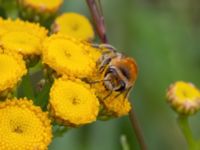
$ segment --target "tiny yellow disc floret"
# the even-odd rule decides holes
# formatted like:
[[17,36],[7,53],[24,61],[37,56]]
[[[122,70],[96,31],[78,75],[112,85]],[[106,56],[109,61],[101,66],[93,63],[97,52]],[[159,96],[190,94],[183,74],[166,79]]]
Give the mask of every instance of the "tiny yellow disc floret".
[[19,55],[15,54],[4,53],[0,53],[0,87],[0,92],[1,92],[7,89],[13,88],[21,79],[24,74],[26,74],[27,70],[26,71],[25,63],[21,57]]
[[98,114],[99,108],[99,103],[92,89],[90,89],[89,85],[86,84],[78,80],[73,80],[75,81],[60,78],[60,79],[55,80],[55,81],[50,92],[50,107],[52,114],[55,119],[60,121],[65,124],[69,125],[73,125],[77,126],[89,123],[95,121]]
[[94,32],[91,24],[88,19],[84,16],[80,14],[76,13],[65,13],[60,16],[56,18],[52,27],[52,31],[55,33],[59,33],[81,39],[82,40],[92,40],[94,37]]
[[178,81],[170,86],[167,93],[167,96],[169,104],[178,112],[184,114],[193,114],[199,110],[200,108],[200,92],[193,84],[184,82],[182,81]]
[[52,136],[52,132],[51,128],[50,121],[48,118],[47,113],[41,111],[40,107],[38,107],[33,105],[32,101],[25,99],[12,99],[0,103],[0,149],[3,150],[47,150],[47,148],[51,141]]
[[66,36],[61,35],[57,34],[59,35],[53,35],[45,40],[44,44],[43,45],[43,62],[49,66],[53,69],[59,74],[63,75],[79,77],[80,78],[90,76],[92,75],[96,67],[96,61],[98,60],[98,56],[100,56],[100,53],[96,50],[87,44],[84,43],[74,38]]

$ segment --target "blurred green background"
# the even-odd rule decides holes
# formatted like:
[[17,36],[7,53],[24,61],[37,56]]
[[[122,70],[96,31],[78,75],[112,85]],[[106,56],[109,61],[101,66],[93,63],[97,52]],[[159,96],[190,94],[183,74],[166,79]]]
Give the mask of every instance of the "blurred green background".
[[[187,150],[186,142],[176,123],[176,113],[167,105],[165,97],[168,85],[178,80],[193,82],[196,86],[200,87],[200,0],[102,0],[102,2],[109,41],[113,45],[126,54],[134,57],[137,61],[139,68],[139,77],[131,94],[131,99],[139,121],[149,150]],[[131,150],[139,150],[139,146],[137,142],[129,121],[128,117],[121,117],[123,118],[114,119],[106,122],[98,121],[92,124],[71,130],[62,137],[55,138],[49,149],[52,150],[122,150],[120,140],[121,135],[126,135],[129,146]],[[91,19],[88,8],[84,0],[66,0],[60,12],[79,12],[85,15]],[[200,128],[200,114],[191,117],[190,122],[195,136],[199,138]]]

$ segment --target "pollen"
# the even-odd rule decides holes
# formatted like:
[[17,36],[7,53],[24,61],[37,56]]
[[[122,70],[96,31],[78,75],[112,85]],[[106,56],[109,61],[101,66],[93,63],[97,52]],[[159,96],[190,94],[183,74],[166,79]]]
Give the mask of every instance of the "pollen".
[[89,123],[95,121],[99,111],[99,104],[98,100],[95,95],[93,90],[85,83],[77,79],[71,80],[61,78],[56,80],[55,81],[50,92],[50,108],[51,114],[57,121],[62,123],[63,124],[71,126],[78,126]]
[[100,114],[99,115],[100,118],[105,116],[110,117],[120,117],[128,114],[131,109],[131,105],[129,101],[125,96],[124,93],[121,93],[113,91],[114,92],[110,93],[112,91],[108,91],[103,84],[104,83],[100,83],[92,86],[95,90],[95,93],[101,103],[103,107]]
[[185,114],[193,114],[199,110],[200,108],[200,92],[192,83],[188,83],[181,81],[179,81],[171,85],[170,86],[167,92],[167,100],[168,102],[174,110],[175,109],[178,113]]
[[12,88],[21,80],[22,76],[26,74],[27,70],[26,71],[25,63],[22,58],[22,57],[16,54],[4,53],[1,52],[0,55],[0,81],[0,92],[1,92],[8,89]]
[[131,109],[131,107],[130,103],[128,99],[124,97],[123,93],[122,95],[117,96],[119,97],[114,97],[117,95],[109,97],[104,100],[103,103],[107,112],[109,113],[107,114],[111,114],[116,117],[120,117],[128,114]]
[[43,45],[43,51],[42,49],[43,55],[43,63],[48,65],[50,68],[54,69],[57,73],[62,75],[73,76],[81,78],[85,77],[90,76],[93,74],[96,67],[96,62],[98,58],[100,55],[99,51],[96,50],[84,42],[82,42],[76,39],[71,37],[58,34],[57,35],[53,35],[45,40],[44,44]]
[[3,150],[47,150],[47,148],[51,141],[52,137],[52,131],[49,118],[48,120],[48,114],[44,112],[39,108],[41,107],[34,106],[31,100],[27,100],[26,98],[22,99],[11,99],[0,103],[0,149]]
[[89,20],[84,16],[80,14],[76,13],[65,13],[60,16],[56,18],[52,27],[52,32],[55,33],[60,33],[62,34],[71,36],[82,40],[86,40],[91,41],[94,37],[94,32],[91,24]]

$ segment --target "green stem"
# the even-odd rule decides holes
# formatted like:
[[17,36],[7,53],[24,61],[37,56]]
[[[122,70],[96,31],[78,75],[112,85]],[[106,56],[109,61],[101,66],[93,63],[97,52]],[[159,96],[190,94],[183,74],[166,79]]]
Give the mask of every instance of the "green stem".
[[18,87],[17,87],[13,90],[12,95],[12,96],[18,98]]
[[33,90],[31,81],[29,71],[28,72],[25,76],[24,75],[21,85],[22,83],[22,87],[24,96],[25,96],[30,99],[34,100],[35,99]]
[[177,121],[182,132],[185,137],[186,140],[188,144],[189,149],[192,150],[198,150],[198,145],[197,141],[193,138],[193,135],[189,125],[188,118],[188,116],[179,115],[177,119]]
[[130,150],[129,143],[128,145],[127,139],[125,135],[121,135],[120,139],[122,147],[122,150]]
[[66,126],[54,125],[53,128],[53,132],[54,138],[61,137],[70,129]]
[[40,60],[38,63],[33,66],[34,67],[29,68],[29,74],[32,75],[42,70],[42,64]]
[[47,110],[47,107],[49,98],[49,94],[52,83],[48,81],[47,81],[44,86],[41,92],[37,93],[36,100],[35,99],[35,104],[41,106],[43,110]]

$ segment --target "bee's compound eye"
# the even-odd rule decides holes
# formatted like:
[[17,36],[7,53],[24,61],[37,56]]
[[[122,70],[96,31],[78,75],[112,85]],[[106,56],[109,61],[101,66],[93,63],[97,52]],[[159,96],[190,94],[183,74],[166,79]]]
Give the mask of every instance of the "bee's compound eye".
[[130,79],[130,73],[128,69],[124,67],[120,67],[120,70],[124,77],[127,77],[125,78]]
[[115,91],[124,91],[126,89],[126,85],[124,81],[122,80],[119,81],[120,85],[120,87]]
[[116,68],[109,67],[106,72],[106,74],[110,73],[116,75],[117,73],[115,69]]

